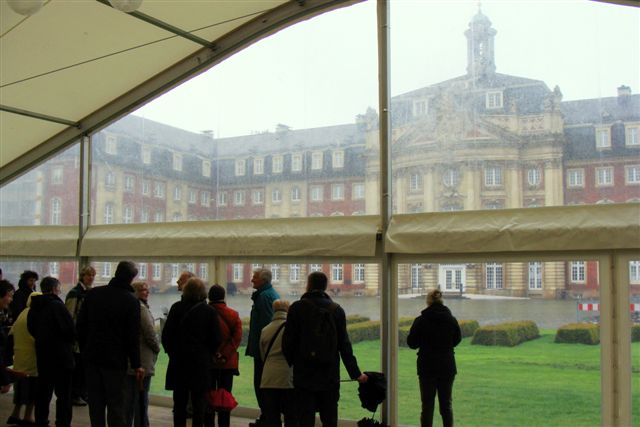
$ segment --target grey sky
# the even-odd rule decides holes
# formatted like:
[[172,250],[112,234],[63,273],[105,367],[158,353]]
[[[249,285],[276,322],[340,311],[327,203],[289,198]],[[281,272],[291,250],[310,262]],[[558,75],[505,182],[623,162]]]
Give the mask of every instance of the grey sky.
[[[211,129],[216,136],[226,137],[275,129],[276,123],[284,123],[295,129],[349,123],[369,106],[377,109],[376,6],[373,0],[298,24],[252,46],[209,71],[140,109],[135,114],[192,131]],[[617,87],[623,84],[630,86],[634,94],[640,92],[640,11],[635,8],[585,1],[511,1],[482,1],[482,13],[488,16],[496,31],[496,72],[543,80],[552,90],[555,85],[560,86],[566,100],[615,96]],[[478,1],[393,0],[391,10],[391,90],[394,95],[443,81],[466,73],[466,39],[463,34],[478,9]]]

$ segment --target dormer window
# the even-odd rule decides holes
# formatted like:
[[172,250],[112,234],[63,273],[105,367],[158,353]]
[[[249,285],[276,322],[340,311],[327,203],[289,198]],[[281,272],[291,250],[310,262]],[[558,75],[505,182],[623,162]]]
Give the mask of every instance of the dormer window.
[[182,171],[182,154],[178,153],[173,153],[173,160],[172,164],[174,172],[175,171]]
[[235,176],[243,176],[245,175],[246,163],[245,159],[239,159],[235,161]]
[[596,128],[596,149],[606,149],[611,148],[611,137],[610,128]]
[[413,108],[413,115],[416,117],[426,115],[428,111],[428,101],[426,100],[416,100],[418,101],[414,101]]
[[503,95],[502,91],[491,91],[486,93],[486,109],[497,109],[503,107]]
[[640,130],[640,125],[627,125],[625,128],[625,138],[627,146],[632,146],[636,147],[640,146],[640,140],[639,136]]
[[117,140],[116,136],[112,135],[107,135],[106,137],[105,150],[106,153],[112,155],[116,155],[117,153]]

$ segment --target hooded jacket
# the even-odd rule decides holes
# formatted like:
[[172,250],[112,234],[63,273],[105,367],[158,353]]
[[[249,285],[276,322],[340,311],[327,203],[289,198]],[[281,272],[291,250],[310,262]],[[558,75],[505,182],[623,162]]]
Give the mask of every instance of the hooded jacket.
[[225,302],[221,301],[217,301],[209,304],[218,312],[221,337],[221,343],[217,351],[227,360],[223,365],[216,365],[215,369],[228,369],[237,371],[239,364],[239,355],[237,350],[240,345],[242,337],[242,322],[237,311],[234,310],[227,306]]
[[73,370],[74,366],[73,346],[75,338],[75,331],[72,318],[62,300],[55,294],[50,293],[33,297],[27,318],[27,327],[30,334],[34,337],[36,353],[38,373],[52,372],[58,370]]
[[78,339],[83,357],[88,362],[104,368],[127,370],[128,362],[133,369],[141,368],[139,343],[140,325],[140,305],[133,293],[133,289],[126,280],[114,276],[107,286],[102,286],[91,289],[87,294],[80,310],[77,321]]
[[442,378],[454,376],[457,372],[454,353],[454,347],[461,342],[461,332],[458,322],[447,307],[440,303],[434,303],[421,312],[421,315],[414,320],[407,338],[407,345],[413,349],[418,349],[417,370],[420,377]]

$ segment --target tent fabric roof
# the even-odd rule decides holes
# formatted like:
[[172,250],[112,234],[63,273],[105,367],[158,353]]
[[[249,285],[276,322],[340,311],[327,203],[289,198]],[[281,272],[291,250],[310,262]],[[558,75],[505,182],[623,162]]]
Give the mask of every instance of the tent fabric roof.
[[[352,4],[355,0],[311,0],[303,1],[264,0],[204,1],[144,0],[141,7],[136,13],[147,21],[114,9],[104,0],[62,1],[48,0],[38,12],[30,16],[22,16],[10,9],[7,1],[0,2],[0,185],[4,183],[77,140],[81,136],[99,129],[198,73],[207,69],[246,46],[291,24],[334,8]],[[147,20],[156,20],[211,42],[211,46],[205,46],[152,24]],[[41,115],[61,119],[62,123],[47,121],[27,115]]]

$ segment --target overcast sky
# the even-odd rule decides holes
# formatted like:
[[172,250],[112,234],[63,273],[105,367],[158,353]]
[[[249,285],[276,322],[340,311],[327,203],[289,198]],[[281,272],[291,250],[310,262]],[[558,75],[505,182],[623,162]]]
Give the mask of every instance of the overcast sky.
[[[369,2],[334,11],[287,29],[242,51],[226,61],[140,109],[134,114],[192,131],[212,130],[218,138],[273,130],[279,122],[296,129],[350,123],[370,106],[377,109],[376,1]],[[491,21],[497,32],[495,43],[497,72],[545,81],[551,90],[558,84],[567,100],[615,96],[617,87],[623,84],[630,86],[633,93],[640,93],[640,9],[586,1],[510,1],[482,1],[482,11]],[[394,95],[437,83],[466,73],[466,40],[464,33],[470,20],[478,11],[478,1],[393,0],[391,11],[391,90]]]

